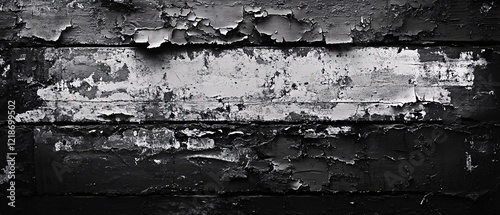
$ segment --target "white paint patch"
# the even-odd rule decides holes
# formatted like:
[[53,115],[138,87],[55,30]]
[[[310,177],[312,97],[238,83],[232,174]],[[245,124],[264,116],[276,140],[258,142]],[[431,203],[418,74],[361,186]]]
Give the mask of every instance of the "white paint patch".
[[291,183],[291,187],[293,190],[297,190],[301,188],[303,186],[303,182],[302,184],[301,180],[295,180],[295,181]]
[[[62,147],[63,148],[64,147],[66,151],[66,148],[61,141],[57,141],[59,142],[55,143],[54,147],[55,151],[60,151]],[[68,149],[72,150],[69,146]]]
[[[458,59],[450,58],[447,55],[447,54],[441,51],[438,51],[433,53],[439,55],[444,58],[444,62],[437,61],[427,62],[420,64],[422,73],[427,74],[427,77],[433,78],[437,80],[437,83],[433,84],[436,86],[444,86],[448,85],[455,86],[472,86],[474,79],[474,71],[475,67],[483,67],[487,65],[487,61],[479,56],[476,56],[477,60],[474,59],[473,52],[461,52]],[[422,77],[426,77],[423,74]],[[419,81],[423,81],[420,78]]]
[[330,125],[324,130],[326,131],[328,135],[335,135],[339,134],[346,133],[350,132],[352,129],[352,127],[348,126],[340,126],[334,127]]
[[73,151],[77,150],[74,148],[82,144],[82,138],[74,137],[64,137],[63,139],[59,141],[54,144],[54,151]]
[[479,166],[476,165],[472,165],[472,159],[470,153],[469,155],[467,151],[466,153],[466,169],[469,173],[470,172]]
[[308,129],[303,132],[305,138],[318,138],[331,137],[335,137],[336,135],[348,132],[352,129],[351,128],[350,126],[338,126],[336,127],[329,125],[325,130],[317,132],[316,131],[315,129]]
[[167,150],[173,148],[177,149],[180,148],[180,144],[175,138],[173,131],[165,128],[155,128],[151,130],[140,129],[132,134],[134,135],[129,135],[124,137],[124,141],[133,143],[138,147],[142,148],[146,148],[154,150]]
[[45,107],[42,107],[38,109],[27,111],[23,113],[18,113],[14,119],[18,122],[38,122],[42,121],[47,122],[55,122],[58,116],[56,113],[57,106],[53,105]]
[[339,157],[333,156],[326,156],[329,158],[337,161],[342,162],[346,164],[353,165],[355,164],[355,159],[347,159]]
[[170,40],[171,40],[173,28],[162,28],[161,29],[157,29],[149,30],[150,29],[142,30],[138,30],[134,35],[134,41],[138,43],[147,43],[149,44],[147,48],[157,48],[161,46],[161,44]]
[[10,70],[10,65],[6,65],[3,72],[2,73],[2,77],[6,78],[7,76],[7,74]]
[[240,131],[234,131],[229,133],[228,132],[228,136],[235,135],[244,135],[244,132]]
[[[178,56],[163,56],[163,58],[176,57],[175,61],[160,63],[155,59],[147,59],[137,55],[130,49],[118,49],[99,50],[89,58],[88,62],[103,63],[111,67],[111,75],[126,64],[131,72],[127,81],[119,82],[102,82],[94,83],[86,78],[85,82],[98,87],[99,91],[115,91],[123,88],[133,101],[142,100],[144,101],[158,99],[158,95],[171,91],[178,97],[189,96],[192,101],[212,100],[215,94],[227,100],[242,99],[246,101],[261,101],[268,96],[262,94],[266,85],[279,93],[284,90],[290,91],[290,95],[279,97],[272,100],[301,102],[314,101],[332,102],[341,101],[380,101],[403,102],[414,101],[413,85],[408,84],[408,80],[417,76],[419,72],[434,67],[438,70],[435,75],[439,74],[446,63],[434,62],[425,62],[426,68],[419,61],[419,53],[415,50],[404,50],[398,54],[396,48],[362,48],[343,53],[327,51],[320,49],[309,50],[308,54],[304,56],[287,55],[279,50],[269,49],[250,49],[255,54],[251,57],[241,50],[228,50],[216,56],[208,52],[196,52],[189,56],[185,53]],[[47,88],[53,90],[47,94],[40,92],[44,100],[56,99],[54,93],[58,93],[57,97],[64,100],[89,100],[84,97],[69,93],[64,80],[56,88]],[[463,56],[463,62],[457,60],[454,67],[460,73],[466,71],[472,72],[473,60]],[[63,65],[72,65],[73,61],[56,60],[52,73],[58,73]],[[419,81],[418,86],[431,86],[435,83]],[[109,101],[109,94],[93,101]],[[429,71],[420,73],[425,77],[429,76]],[[458,84],[472,83],[462,79]],[[373,92],[373,86],[379,86],[377,93]],[[339,89],[346,84],[353,87]],[[336,95],[336,91],[342,91],[342,95]],[[297,90],[291,89],[294,82]],[[337,58],[339,54],[344,55]],[[278,61],[273,59],[283,59]]]
[[[7,77],[7,73],[10,69],[10,64],[7,64],[4,68],[2,72],[2,75],[1,76],[5,78]],[[4,66],[5,62],[0,54],[0,66]]]
[[[160,53],[155,57],[147,56],[133,48],[70,48],[48,49],[44,57],[55,62],[49,72],[64,79],[57,83],[38,90],[37,95],[47,103],[38,110],[20,114],[16,117],[23,121],[48,121],[53,113],[52,120],[71,118],[75,121],[95,120],[104,121],[99,115],[121,114],[133,116],[128,121],[141,121],[151,116],[143,110],[152,110],[148,102],[153,102],[173,106],[174,108],[157,108],[161,112],[154,117],[175,115],[175,120],[201,120],[197,112],[229,107],[231,112],[226,115],[214,116],[216,120],[285,120],[293,112],[312,116],[327,120],[344,120],[362,117],[366,114],[390,115],[397,114],[391,109],[390,104],[401,104],[422,101],[436,102],[447,104],[451,102],[450,93],[445,87],[452,86],[460,86],[469,87],[473,85],[475,68],[487,65],[486,59],[474,57],[472,52],[463,52],[458,59],[449,58],[444,52],[433,53],[443,57],[445,62],[437,61],[421,62],[418,50],[391,48],[353,48],[347,51],[334,51],[321,48],[295,48],[285,52],[279,49],[261,48],[251,48],[224,50],[216,55],[209,51],[181,52],[174,54],[170,52]],[[82,64],[88,66],[106,65],[110,71],[96,71],[87,77],[74,78],[75,74],[68,72]],[[128,79],[116,81],[93,81],[97,73],[106,73],[112,77],[125,66],[129,69]],[[69,88],[83,86],[83,81],[96,89],[95,98],[90,98],[78,92],[71,91]],[[245,104],[244,108],[240,110],[238,104]],[[191,116],[185,112],[195,112]]]
[[272,161],[273,170],[276,171],[283,171],[290,167],[290,166],[289,162],[284,160],[280,161],[278,161],[272,160],[271,163]]
[[214,159],[229,162],[237,162],[240,160],[241,156],[245,155],[252,150],[245,148],[231,149],[223,148],[222,151],[213,153],[206,153],[202,154],[190,155],[186,157],[187,159],[194,158],[199,158]]
[[189,150],[202,150],[211,149],[215,147],[215,143],[213,139],[207,138],[188,138],[188,140],[186,143],[188,151]]
[[198,129],[193,129],[187,128],[181,131],[181,133],[182,133],[189,137],[202,137],[206,135],[210,135],[216,133],[212,131],[202,131]]
[[435,102],[445,104],[450,104],[451,102],[450,92],[446,89],[442,87],[425,87],[427,88],[416,87],[415,89],[415,93],[418,100],[421,101]]

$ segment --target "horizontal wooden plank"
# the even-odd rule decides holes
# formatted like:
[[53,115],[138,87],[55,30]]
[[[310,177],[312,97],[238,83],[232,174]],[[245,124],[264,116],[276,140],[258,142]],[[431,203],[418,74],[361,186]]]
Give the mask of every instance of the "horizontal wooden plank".
[[[498,200],[498,196],[486,198],[482,196],[475,201],[471,199],[439,194],[363,194],[359,195],[341,194],[321,196],[252,196],[230,197],[197,197],[175,196],[137,196],[115,197],[91,196],[60,196],[20,198],[16,211],[20,214],[46,215],[72,214],[76,215],[92,213],[103,214],[162,214],[259,214],[265,215],[286,214],[417,214],[472,214],[476,213],[487,214],[494,214],[499,212],[498,207],[494,207],[492,203]],[[12,211],[5,209],[6,213]]]
[[268,1],[256,0],[243,2],[239,1],[215,0],[198,2],[162,0],[124,1],[99,1],[81,0],[73,2],[56,2],[49,0],[40,0],[36,1],[22,0],[17,1],[3,0],[0,3],[0,38],[9,42],[52,44],[56,41],[61,44],[114,45],[145,43],[150,47],[158,47],[163,43],[182,44],[268,44],[290,42],[312,42],[328,44],[348,43],[389,42],[397,41],[422,43],[440,41],[497,41],[500,36],[500,9],[492,2],[439,0],[435,1],[421,0],[410,1],[402,0],[378,0],[366,2],[315,0],[288,1],[284,3],[280,1]]
[[264,125],[250,124],[244,125],[212,124],[162,124],[158,125],[86,126],[35,126],[34,137],[36,145],[37,185],[41,194],[116,194],[120,195],[181,193],[194,194],[221,193],[316,193],[390,191],[433,192],[438,190],[445,193],[465,194],[482,193],[493,190],[500,180],[499,165],[500,127],[491,125],[460,126],[454,125],[341,125],[310,124],[294,125],[286,124]]
[[[212,121],[293,121],[298,120],[321,121],[372,121],[376,120],[407,121],[423,120],[428,121],[462,118],[491,121],[499,121],[498,84],[500,63],[497,48],[456,48],[444,47],[422,48],[405,48],[387,47],[338,49],[313,47],[283,48],[265,48],[211,49],[187,48],[151,52],[140,48],[114,48],[52,48],[12,49],[8,67],[5,71],[4,85],[6,97],[19,100],[20,105],[16,119],[21,122],[36,122],[177,121],[205,120]],[[24,94],[26,98],[18,98],[15,94]]]

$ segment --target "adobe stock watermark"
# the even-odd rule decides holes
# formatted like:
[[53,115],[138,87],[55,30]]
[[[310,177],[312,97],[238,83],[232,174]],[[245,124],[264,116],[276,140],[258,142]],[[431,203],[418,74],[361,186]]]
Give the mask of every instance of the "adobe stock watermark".
[[388,170],[384,172],[384,177],[386,181],[390,188],[394,188],[396,184],[401,184],[409,180],[415,171],[416,168],[424,164],[425,160],[429,157],[435,152],[436,148],[436,144],[443,143],[449,138],[445,133],[444,130],[435,128],[431,133],[431,138],[424,137],[424,140],[420,141],[419,138],[414,138],[413,142],[417,148],[417,149],[409,153],[408,160],[399,160],[396,173]]
[[17,157],[16,148],[16,123],[15,119],[16,111],[15,113],[16,104],[14,100],[9,100],[7,103],[7,128],[8,126],[7,135],[7,147],[6,162],[7,166],[3,170],[7,177],[1,181],[8,183],[7,194],[7,198],[9,199],[8,206],[15,207],[16,193],[16,185],[15,181],[16,177],[16,155]]

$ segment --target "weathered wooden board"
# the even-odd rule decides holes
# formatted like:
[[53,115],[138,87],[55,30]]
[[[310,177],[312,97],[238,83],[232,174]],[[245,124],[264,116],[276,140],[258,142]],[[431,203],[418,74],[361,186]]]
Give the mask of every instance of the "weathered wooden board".
[[215,0],[201,1],[143,0],[139,1],[123,0],[108,0],[94,1],[86,0],[64,1],[40,0],[1,0],[0,5],[0,39],[9,42],[26,42],[52,45],[56,40],[58,44],[75,45],[118,45],[140,43],[145,43],[152,47],[159,47],[162,43],[181,44],[267,44],[291,42],[303,42],[324,44],[386,42],[414,42],[423,43],[439,41],[498,41],[500,37],[500,9],[494,1],[408,0],[340,1],[319,0],[267,1],[262,0],[242,1]]
[[481,195],[495,190],[500,178],[500,135],[500,127],[492,125],[459,126],[455,125],[362,125],[358,124],[336,125],[312,124],[288,125],[263,125],[193,124],[189,124],[66,126],[36,126],[33,130],[36,147],[36,164],[38,189],[41,194],[109,194],[124,195],[155,194],[266,193],[278,194],[289,193],[383,192],[388,191],[432,192],[466,195]]
[[[178,1],[164,0],[78,0],[64,1],[42,0],[0,0],[0,142],[7,143],[7,103],[15,102],[16,210],[7,209],[7,197],[0,201],[0,214],[90,214],[196,214],[499,214],[500,185],[500,48],[495,46],[500,40],[500,8],[495,1],[410,0],[337,1],[325,0],[261,0],[239,1],[217,0]],[[0,167],[0,196],[8,195],[7,162],[2,158]],[[1,144],[0,155],[9,153],[8,144]]]
[[6,97],[19,100],[20,105],[16,119],[21,122],[110,122],[115,121],[140,122],[163,121],[384,121],[434,121],[464,119],[499,121],[498,84],[500,63],[497,48],[448,48],[444,47],[420,48],[328,48],[310,47],[288,48],[260,48],[252,47],[232,49],[207,50],[196,48],[150,51],[140,48],[109,48],[39,48],[11,50],[8,68],[4,66],[3,80]]
[[381,194],[377,195],[369,194],[340,194],[320,196],[299,196],[295,195],[283,196],[260,196],[212,197],[166,196],[136,196],[114,197],[92,196],[60,196],[23,198],[19,199],[18,214],[51,215],[63,215],[67,214],[80,215],[86,215],[90,211],[97,214],[107,214],[111,215],[117,213],[126,215],[139,214],[171,215],[218,214],[259,214],[266,215],[289,214],[401,214],[450,214],[463,215],[476,213],[487,214],[494,214],[499,212],[498,208],[492,207],[499,199],[481,197],[476,200],[454,196],[443,195],[438,193],[430,194],[405,194],[399,195]]

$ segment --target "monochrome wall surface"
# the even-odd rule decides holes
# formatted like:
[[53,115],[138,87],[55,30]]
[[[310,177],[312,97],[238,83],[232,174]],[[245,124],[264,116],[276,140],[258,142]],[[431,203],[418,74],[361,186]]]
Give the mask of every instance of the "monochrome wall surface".
[[326,214],[500,214],[500,2],[493,0],[252,0],[246,1],[208,0],[0,0],[0,192],[2,196],[0,214]]

